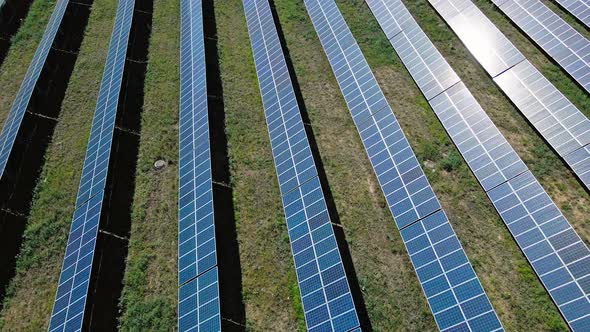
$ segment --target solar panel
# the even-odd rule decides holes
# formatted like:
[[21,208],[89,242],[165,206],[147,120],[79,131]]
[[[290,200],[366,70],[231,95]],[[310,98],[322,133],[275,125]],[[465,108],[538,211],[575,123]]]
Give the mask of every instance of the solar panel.
[[[432,99],[426,95],[432,91],[432,86],[426,78],[432,77],[432,72],[455,73],[450,66],[429,40],[400,0],[367,0],[369,6],[384,29],[390,29],[396,23],[404,28],[389,40],[421,90],[428,100],[432,108],[498,211],[508,228],[542,280],[551,262],[545,261],[543,257],[570,257],[571,262],[588,257],[590,253],[568,222],[494,124],[461,81],[446,88]],[[561,275],[552,275],[551,285],[544,283],[551,296],[564,314],[571,311],[569,325],[576,329],[590,322],[590,317],[582,317],[587,307],[590,273],[575,271],[564,264],[559,265]],[[576,308],[566,307],[569,299],[576,300]],[[567,287],[567,294],[560,293],[560,286]],[[548,244],[561,242],[559,248]],[[578,158],[588,158],[587,154],[581,154]],[[567,232],[567,238],[561,236],[562,232]],[[404,239],[408,236],[402,231]]]
[[81,179],[77,201],[70,232],[52,314],[49,326],[49,331],[77,331],[82,329],[94,254],[97,237],[104,194],[105,185],[114,130],[117,107],[134,7],[134,0],[121,0],[119,2],[104,72],[98,98]]
[[178,331],[219,331],[221,327],[221,319],[214,215],[210,142],[207,97],[205,49],[204,39],[202,0],[181,0],[181,84],[179,124],[179,200],[178,269],[179,295],[178,302]]
[[584,0],[555,0],[555,1],[573,15],[580,21],[586,25],[586,27],[590,27],[590,5]]
[[244,0],[244,6],[271,144],[295,265],[306,324],[309,331],[349,331],[360,326],[359,321],[331,222],[325,199],[292,84],[268,0]]
[[2,177],[27,108],[29,102],[46,60],[60,25],[69,2],[69,0],[58,0],[49,21],[41,41],[35,53],[32,61],[26,73],[0,135],[0,179]]
[[[584,159],[575,167],[568,163],[568,154],[587,145],[590,141],[590,120],[582,113],[536,69],[470,0],[428,0],[455,32],[475,57],[492,77],[496,83],[533,126],[572,169],[584,184],[584,175],[576,171],[590,167],[590,159]],[[590,189],[586,182],[586,187]]]
[[[502,326],[485,293],[446,215],[442,209],[424,173],[364,57],[334,1],[305,0],[305,4],[338,82],[395,221],[399,229],[439,329],[444,330],[468,330],[487,331],[502,330]],[[452,75],[437,77],[430,75],[420,82],[434,91],[452,82]],[[404,26],[390,20],[386,23],[391,29],[387,36],[396,37],[395,29],[400,29]]]
[[538,0],[492,0],[502,11],[506,15],[550,56],[583,87],[590,92],[590,42],[540,1]]

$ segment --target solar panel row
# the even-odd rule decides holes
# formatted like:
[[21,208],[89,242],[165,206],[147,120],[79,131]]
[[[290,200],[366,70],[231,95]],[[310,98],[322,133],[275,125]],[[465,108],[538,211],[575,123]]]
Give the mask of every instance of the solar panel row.
[[[444,330],[460,330],[487,331],[504,330],[451,225],[440,205],[424,173],[364,57],[334,1],[321,0],[305,0],[305,4],[333,70],[387,201],[401,234],[439,329]],[[436,90],[453,82],[455,76],[444,72],[440,75],[425,76],[422,82],[429,87],[429,93],[436,94]],[[391,20],[387,22],[394,28],[386,33],[392,39],[400,29]]]
[[214,216],[211,159],[207,95],[205,47],[203,24],[203,6],[201,0],[181,0],[181,46],[180,50],[181,72],[179,128],[179,190],[178,279],[179,285],[178,302],[178,331],[219,331],[221,327],[219,284]]
[[[590,252],[547,194],[462,82],[446,83],[449,77],[457,77],[453,70],[416,22],[401,0],[366,0],[369,6],[398,54],[471,169],[491,200],[512,234],[573,329],[582,331],[590,326],[590,303],[588,299],[590,288],[590,270],[584,272],[580,265],[590,261]],[[551,276],[551,281],[546,275],[548,271]],[[560,274],[551,274],[554,269]]]
[[35,53],[32,61],[27,71],[5,123],[0,136],[0,179],[4,175],[4,171],[9,158],[28,105],[38,79],[40,75],[60,25],[70,0],[58,0],[55,7],[40,43]]
[[547,53],[587,91],[590,91],[590,42],[539,0],[492,0],[502,11],[506,15]]
[[555,0],[559,4],[573,15],[580,21],[584,23],[588,27],[590,27],[590,4],[583,0]]
[[577,167],[569,163],[569,154],[590,144],[590,120],[583,114],[530,63],[524,57],[519,51],[470,0],[429,0],[430,4],[435,8],[497,84],[535,128],[561,157],[565,160],[585,186],[590,190],[590,184],[587,173],[579,173],[579,170],[590,168],[590,155],[583,159],[577,158]]
[[244,0],[244,6],[271,144],[278,179],[287,223],[307,328],[311,331],[349,331],[360,326],[359,321],[331,222],[325,199],[292,84],[268,0]]
[[105,185],[114,130],[117,107],[134,7],[134,0],[120,0],[119,2],[107,58],[100,89],[91,131],[75,210],[66,249],[55,301],[48,331],[78,331],[82,329],[87,298],[104,194]]

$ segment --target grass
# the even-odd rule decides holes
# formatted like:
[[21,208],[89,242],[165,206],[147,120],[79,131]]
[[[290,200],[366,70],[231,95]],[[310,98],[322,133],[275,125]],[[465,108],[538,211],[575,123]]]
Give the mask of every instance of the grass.
[[[68,86],[57,126],[50,146],[46,154],[46,161],[37,187],[20,254],[17,261],[16,274],[9,286],[7,295],[4,300],[4,308],[0,315],[0,329],[13,331],[18,330],[41,330],[46,329],[50,316],[70,225],[90,128],[111,33],[117,4],[117,0],[98,0],[94,3],[78,58]],[[18,42],[14,44],[5,63],[12,65],[20,55],[15,49],[28,49],[33,43],[26,43],[21,29],[16,38]],[[40,6],[41,1],[35,1],[27,20],[36,19],[38,9],[47,7]],[[33,26],[25,21],[25,30]],[[37,29],[43,30],[43,25],[34,24]],[[32,36],[36,35],[33,31],[25,33]],[[3,99],[2,108],[6,107]]]
[[[120,329],[124,331],[138,331],[142,330],[167,331],[176,325],[177,279],[176,273],[177,231],[177,194],[178,138],[179,62],[179,1],[155,0],[154,5],[153,20],[145,85],[144,109],[142,114],[141,137],[136,175],[136,184],[132,212],[132,224],[121,305]],[[161,170],[154,170],[153,163],[159,159],[167,161],[167,166]]]

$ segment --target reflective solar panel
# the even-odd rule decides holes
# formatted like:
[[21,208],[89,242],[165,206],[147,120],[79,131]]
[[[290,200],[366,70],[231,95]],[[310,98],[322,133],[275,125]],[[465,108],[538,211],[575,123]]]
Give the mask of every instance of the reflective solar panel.
[[360,326],[359,321],[331,222],[325,199],[292,84],[268,0],[244,0],[244,6],[271,144],[288,230],[300,291],[306,324],[309,331],[349,331]]
[[506,15],[547,53],[587,91],[590,91],[590,42],[539,0],[492,0],[502,11]]
[[586,27],[590,27],[590,5],[587,1],[583,0],[554,0],[573,15],[580,21],[586,25]]
[[[568,154],[590,143],[590,120],[582,113],[531,64],[524,57],[476,6],[469,0],[428,0],[431,4],[460,38],[469,50],[488,72],[497,84],[535,128],[552,147],[568,163]],[[581,160],[582,165],[575,166],[568,164],[589,190],[590,188],[577,170],[590,167],[589,160]]]
[[126,54],[134,7],[134,0],[120,0],[119,2],[107,58],[100,89],[90,136],[77,201],[70,232],[52,314],[48,331],[78,331],[82,329],[96,241],[98,232],[111,146],[113,138],[118,99],[121,85]]
[[179,284],[178,331],[220,331],[221,325],[218,274],[213,197],[210,140],[207,98],[205,47],[204,40],[202,0],[181,0],[181,84],[179,124],[179,217],[178,252],[178,280]]
[[470,0],[428,0],[451,27],[474,56],[492,77],[494,77],[520,62],[526,59],[518,50]]
[[[489,331],[502,330],[501,324],[467,258],[419,163],[355,40],[334,1],[321,0],[306,0],[305,4],[338,82],[386,199],[391,212],[401,233],[424,292],[439,328],[446,331],[457,330]],[[438,77],[426,73],[426,78],[419,82],[433,91],[449,84],[453,75]],[[396,39],[400,33],[395,31],[404,28],[405,22],[397,23],[390,19],[387,23],[390,30],[387,35]]]
[[[433,98],[427,98],[432,108],[482,186],[492,200],[499,213],[532,265],[538,264],[537,259],[529,250],[542,235],[550,239],[566,229],[571,238],[573,246],[552,247],[539,243],[543,250],[542,255],[569,256],[576,257],[581,254],[584,258],[588,250],[567,221],[516,153],[477,102],[463,83],[458,82]],[[412,34],[423,33],[400,0],[367,0],[369,6],[384,29],[392,27],[392,21],[405,22],[403,30],[390,40],[394,48],[425,96],[432,89],[421,79],[437,69],[444,73],[454,72],[439,52],[433,52],[434,44],[427,38],[408,39],[408,43],[395,43],[394,41],[404,35],[406,30]],[[568,283],[574,279],[556,277],[552,282],[556,285],[568,285],[568,290],[574,286]],[[557,305],[563,305],[562,295],[547,287]],[[589,323],[585,317],[578,320],[569,322],[572,327]],[[586,279],[590,280],[590,276],[579,274],[578,284],[583,285]],[[413,239],[416,235],[403,235],[407,228],[401,232],[405,241],[409,237]],[[589,296],[578,287],[578,296]],[[578,159],[588,158],[586,154],[580,153]],[[507,190],[513,190],[515,194],[511,195]],[[543,273],[535,269],[541,278]],[[539,233],[533,228],[539,227]]]
[[32,61],[25,75],[4,126],[0,135],[0,178],[2,178],[6,166],[27,108],[28,104],[45,63],[52,44],[58,31],[60,25],[69,2],[69,0],[58,0],[49,21],[41,41],[35,53]]

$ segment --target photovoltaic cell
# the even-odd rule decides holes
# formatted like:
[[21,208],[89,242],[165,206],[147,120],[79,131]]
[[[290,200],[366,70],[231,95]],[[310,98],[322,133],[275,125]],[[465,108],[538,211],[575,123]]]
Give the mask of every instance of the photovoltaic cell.
[[348,331],[359,327],[359,321],[331,222],[329,214],[315,164],[293,88],[268,0],[244,0],[244,6],[271,144],[295,265],[306,323],[308,331]]
[[502,11],[506,15],[533,40],[582,86],[586,91],[590,91],[590,42],[539,0],[492,0]]
[[205,49],[204,39],[202,0],[181,0],[181,84],[179,124],[179,198],[178,273],[179,286],[178,323],[178,331],[221,331],[221,320],[214,214],[210,142],[207,97]]
[[[461,81],[432,98],[427,98],[437,116],[491,200],[512,234],[542,280],[548,263],[539,259],[545,257],[568,257],[572,260],[583,259],[588,256],[588,249],[525,165]],[[383,29],[389,29],[396,22],[403,22],[403,29],[390,40],[396,51],[425,96],[430,90],[423,77],[438,69],[443,73],[454,72],[439,52],[433,52],[434,44],[427,38],[408,39],[407,44],[393,42],[405,34],[424,34],[421,29],[400,0],[366,0]],[[578,309],[568,308],[576,320],[569,322],[571,327],[576,329],[590,322],[590,318],[584,318],[582,313],[586,306],[583,300],[589,296],[583,288],[590,280],[590,276],[582,272],[565,273],[565,264],[561,264],[564,269],[560,275],[552,274],[551,285],[545,284],[554,300],[561,308],[566,303],[564,298],[574,297]],[[418,234],[406,234],[411,226],[401,231],[403,239],[419,239]],[[423,260],[412,257],[412,261],[418,268],[418,274],[424,274],[420,267],[426,264]],[[563,245],[552,247],[548,245],[555,238]],[[429,252],[427,262],[433,260],[434,256]],[[425,246],[425,236],[418,248]],[[578,158],[582,159],[588,157],[582,153]],[[445,244],[442,248],[452,248],[450,244]],[[566,232],[567,236],[562,236],[560,232]],[[539,243],[543,238],[549,241]],[[560,287],[566,287],[560,292]]]
[[[561,157],[567,162],[569,153],[586,146],[589,142],[590,128],[590,120],[582,113],[536,69],[470,0],[428,0],[432,5],[459,37],[470,51],[492,77],[496,83],[511,100],[519,110]],[[585,169],[590,166],[590,160],[583,159],[576,167],[567,163],[589,190],[590,186],[582,179],[584,175],[577,172],[578,169]]]
[[121,86],[129,35],[133,14],[134,0],[120,0],[119,2],[104,72],[87,149],[79,191],[59,282],[52,314],[49,326],[49,331],[78,331],[82,329],[96,241],[98,232],[111,147],[113,137],[118,98]]
[[45,63],[49,52],[58,31],[68,4],[70,0],[58,0],[49,21],[41,41],[35,53],[32,61],[26,73],[0,135],[0,178],[2,178],[7,163],[27,108],[28,104]]
[[[460,330],[487,331],[502,330],[501,324],[467,258],[421,167],[366,61],[334,1],[305,0],[305,4],[333,70],[394,218],[401,233],[436,322],[441,330],[448,331]],[[453,75],[437,77],[425,72],[425,78],[419,82],[434,92],[451,83]],[[390,19],[387,23],[391,31],[386,34],[396,39],[405,23],[400,24]]]
[[586,27],[590,27],[590,4],[583,0],[555,0],[555,1],[573,15],[580,21],[586,25]]

